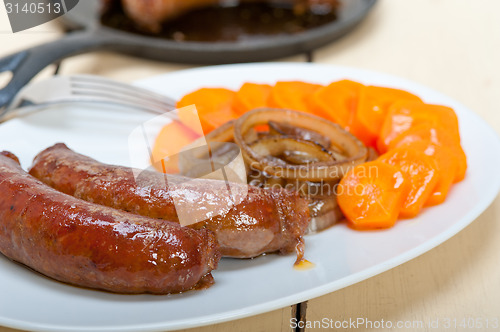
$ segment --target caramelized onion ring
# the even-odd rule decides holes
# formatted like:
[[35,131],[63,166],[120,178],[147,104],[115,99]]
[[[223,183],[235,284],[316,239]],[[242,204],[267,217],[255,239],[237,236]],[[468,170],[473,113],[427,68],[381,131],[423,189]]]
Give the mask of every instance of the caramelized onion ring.
[[330,148],[331,144],[330,140],[322,135],[311,130],[308,130],[301,127],[292,126],[284,123],[280,123],[275,121],[269,121],[269,129],[270,134],[286,136],[291,136],[299,138],[308,141],[312,141],[317,143],[321,145],[326,149]]
[[334,158],[329,151],[325,149],[320,145],[314,142],[286,136],[267,136],[269,137],[264,137],[254,142],[249,145],[251,149],[260,155],[265,156],[266,160],[282,165],[288,164],[306,164],[314,162],[329,162],[334,161]]
[[[267,108],[261,108],[248,112],[234,122],[234,139],[241,149],[246,162],[251,166],[272,176],[277,176],[288,179],[296,179],[312,181],[333,180],[340,179],[351,168],[366,161],[367,155],[367,148],[354,136],[332,122],[310,114],[288,110]],[[337,147],[346,158],[342,160],[333,160],[329,162],[320,162],[301,165],[295,165],[287,163],[276,163],[276,159],[270,158],[255,151],[244,138],[246,133],[256,126],[269,123],[269,121],[280,122],[314,131],[328,138],[333,146]]]
[[227,122],[226,123],[212,131],[204,137],[207,143],[218,142],[226,143],[227,142],[234,142],[234,124],[235,120]]

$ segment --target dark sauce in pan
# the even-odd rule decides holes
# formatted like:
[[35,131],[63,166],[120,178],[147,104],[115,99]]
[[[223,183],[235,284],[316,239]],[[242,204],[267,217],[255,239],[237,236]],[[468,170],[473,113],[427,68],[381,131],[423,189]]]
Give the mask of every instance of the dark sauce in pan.
[[296,34],[328,24],[337,19],[337,12],[335,8],[325,7],[305,11],[301,13],[296,13],[291,5],[286,5],[269,2],[257,2],[243,3],[229,7],[215,6],[196,9],[164,23],[160,32],[153,34],[144,31],[135,25],[133,21],[126,16],[119,3],[115,1],[104,10],[101,16],[101,23],[106,26],[133,33],[151,36],[178,41],[213,42],[231,42],[257,39],[268,36],[279,36]]

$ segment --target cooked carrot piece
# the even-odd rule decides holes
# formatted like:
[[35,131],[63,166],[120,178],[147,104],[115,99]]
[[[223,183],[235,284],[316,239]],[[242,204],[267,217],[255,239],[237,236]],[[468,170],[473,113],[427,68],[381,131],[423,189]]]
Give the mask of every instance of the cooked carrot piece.
[[267,104],[272,88],[271,86],[266,84],[244,83],[236,94],[233,103],[233,109],[239,116],[253,109],[267,106]]
[[410,182],[410,189],[401,209],[401,216],[410,218],[414,217],[418,214],[433,192],[439,177],[439,171],[434,158],[428,156],[424,153],[419,151],[405,148],[400,148],[392,150],[378,158],[378,160],[396,167],[400,168],[402,172],[406,175]]
[[327,86],[320,88],[312,95],[311,102],[311,112],[337,123],[348,130],[355,115],[360,91],[363,86],[362,84],[348,80],[342,80],[340,81],[334,82]]
[[392,227],[395,223],[401,210],[402,204],[408,192],[408,181],[402,171],[396,167],[377,161],[372,161],[355,167],[348,172],[343,178],[339,184],[337,193],[338,203],[342,211],[346,217],[351,227],[362,230],[376,229]]
[[362,123],[355,116],[351,121],[348,130],[351,133],[364,143],[367,147],[371,147],[375,149],[378,136],[374,134]]
[[413,127],[397,136],[397,137],[389,143],[389,151],[393,149],[415,141],[428,141],[436,145],[445,146],[451,150],[457,162],[457,169],[454,183],[462,181],[465,177],[467,169],[467,158],[461,146],[451,134],[447,130],[442,127],[433,125],[429,123],[423,123],[414,127]]
[[380,153],[385,153],[388,149],[390,142],[400,134],[414,126],[427,122],[433,125],[446,127],[447,129],[458,142],[460,142],[458,119],[453,109],[445,106],[428,104],[418,101],[398,101],[391,106],[383,124],[377,144],[377,147]]
[[272,90],[267,104],[271,107],[295,110],[298,111],[308,112],[308,106],[309,102],[308,99],[311,98],[312,94],[322,87],[321,85],[298,81],[282,81],[276,83]]
[[[231,90],[223,88],[202,88],[184,96],[177,104],[177,108],[182,108],[194,104],[198,110],[197,114],[189,112],[183,112],[179,114],[180,121],[190,128],[191,128],[199,134],[207,134],[216,128],[231,120],[235,119],[237,115],[232,108],[233,101],[236,93]],[[199,125],[201,121],[201,130]]]
[[458,162],[451,149],[443,145],[436,145],[429,141],[425,141],[416,141],[403,145],[402,148],[415,150],[422,152],[435,159],[439,172],[439,178],[434,190],[424,205],[425,206],[431,206],[440,204],[444,202],[452,185],[457,173]]
[[151,163],[158,171],[170,174],[174,174],[179,172],[178,163],[178,153],[186,146],[197,139],[200,136],[180,122],[176,121],[173,121],[162,128],[155,141],[152,152]]
[[361,89],[360,96],[356,113],[356,117],[363,126],[369,131],[372,136],[378,137],[389,108],[394,102],[401,100],[406,100],[421,101],[420,98],[406,91],[397,89],[374,86],[366,86]]

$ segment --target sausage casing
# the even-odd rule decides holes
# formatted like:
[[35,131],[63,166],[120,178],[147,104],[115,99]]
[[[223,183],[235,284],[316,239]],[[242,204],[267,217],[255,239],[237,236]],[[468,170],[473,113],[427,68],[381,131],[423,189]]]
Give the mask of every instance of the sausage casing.
[[[85,200],[145,216],[173,221],[178,221],[175,202],[181,201],[183,206],[192,206],[195,211],[201,202],[206,206],[230,206],[221,192],[227,186],[223,181],[200,179],[191,179],[181,186],[173,186],[171,182],[176,179],[182,182],[183,178],[170,176],[167,184],[163,174],[151,171],[143,171],[140,176],[140,181],[136,180],[131,168],[103,164],[93,159],[74,152],[63,144],[59,143],[43,151],[37,155],[30,170],[31,174],[50,186],[63,192]],[[245,198],[238,204],[224,212],[215,216],[207,216],[206,220],[190,226],[196,228],[208,228],[216,233],[223,256],[242,258],[254,257],[263,253],[276,252],[288,253],[299,247],[310,220],[308,203],[295,192],[282,189],[262,189],[252,186],[246,186],[248,191]]]
[[175,223],[144,217],[77,199],[49,187],[22,170],[15,156],[3,151],[0,155],[0,252],[12,260],[22,263],[43,274],[66,283],[120,293],[148,293],[161,294],[181,292],[212,282],[210,271],[216,267],[220,257],[215,236],[209,230],[196,230],[183,227]]

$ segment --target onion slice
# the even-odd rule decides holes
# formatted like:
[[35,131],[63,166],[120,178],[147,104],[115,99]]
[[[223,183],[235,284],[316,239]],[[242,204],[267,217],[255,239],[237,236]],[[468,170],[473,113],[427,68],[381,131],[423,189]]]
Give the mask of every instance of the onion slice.
[[226,123],[212,131],[208,134],[205,137],[206,142],[208,143],[217,142],[215,143],[224,142],[222,143],[229,142],[234,142],[234,124],[235,120],[227,122]]
[[[246,113],[234,122],[234,142],[240,146],[246,162],[249,166],[272,176],[277,176],[288,179],[295,179],[311,181],[326,181],[339,180],[351,168],[366,161],[368,152],[366,147],[355,137],[336,124],[316,116],[310,114],[288,110],[267,108],[260,108]],[[267,124],[271,121],[303,128],[317,133],[328,139],[331,144],[330,151],[335,151],[337,158],[298,165],[284,162],[277,162],[276,158],[269,158],[269,154],[252,148],[252,144],[245,139],[246,134],[256,126]],[[298,139],[295,139],[296,144],[300,144]],[[277,141],[273,148],[277,149]],[[339,151],[343,158],[339,158]],[[289,140],[286,144],[292,144]]]
[[335,160],[331,153],[315,142],[303,140],[297,138],[284,136],[267,136],[269,137],[264,137],[250,144],[249,147],[254,151],[260,155],[265,156],[266,160],[271,161],[277,164],[283,164],[287,163],[296,165],[323,162],[330,162]]
[[303,140],[316,142],[322,146],[327,149],[330,148],[331,144],[330,140],[326,137],[314,131],[305,129],[305,128],[293,126],[283,123],[273,121],[269,121],[270,134],[273,134],[285,136],[291,136],[299,138]]

